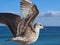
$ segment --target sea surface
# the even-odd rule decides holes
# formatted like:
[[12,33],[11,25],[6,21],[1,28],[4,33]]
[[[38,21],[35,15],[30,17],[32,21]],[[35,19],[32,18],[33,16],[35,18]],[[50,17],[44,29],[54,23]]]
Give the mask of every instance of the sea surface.
[[[28,44],[31,45],[60,45],[60,27],[58,26],[45,26],[46,30],[46,31],[41,30],[40,33],[38,40],[34,43],[32,44]],[[0,26],[0,45],[21,45],[19,43],[12,41],[6,41],[7,39],[12,38],[12,36],[9,30],[10,29],[5,26]]]

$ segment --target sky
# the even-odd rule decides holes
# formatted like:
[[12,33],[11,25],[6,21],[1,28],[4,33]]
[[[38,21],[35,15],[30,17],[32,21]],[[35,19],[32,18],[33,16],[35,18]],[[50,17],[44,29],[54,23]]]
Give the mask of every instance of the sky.
[[[43,25],[48,26],[60,26],[60,0],[31,0],[37,7],[39,11],[39,15],[37,17],[35,21],[37,24],[37,22],[41,22]],[[22,15],[22,13],[20,9],[20,1],[22,0],[0,0],[0,13],[3,12],[9,12],[19,14],[21,17]]]

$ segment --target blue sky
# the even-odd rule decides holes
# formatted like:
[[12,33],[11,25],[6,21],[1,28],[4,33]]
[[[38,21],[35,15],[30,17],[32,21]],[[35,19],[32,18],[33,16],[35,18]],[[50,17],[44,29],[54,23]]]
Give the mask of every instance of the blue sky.
[[[50,11],[60,11],[60,0],[36,0],[38,1],[34,0],[30,0],[35,4],[36,4],[39,10],[39,11],[43,12]],[[20,5],[20,0],[0,0],[0,12],[3,11],[8,11],[19,12],[20,14],[19,10],[20,12],[19,8],[20,10],[19,3]]]
[[60,0],[40,0],[40,6],[39,7],[40,11],[44,12],[49,11],[60,11],[60,5],[59,7],[60,3]]
[[[49,13],[53,13],[57,12],[56,15],[59,13],[60,13],[60,0],[30,0],[35,4],[36,4],[39,10],[40,14],[38,15],[45,15],[48,11]],[[19,5],[20,7],[20,0],[0,0],[0,12],[14,12],[20,15],[21,16],[22,16],[21,11]],[[52,15],[54,16],[47,17],[45,16],[44,18],[44,16],[40,18],[41,17],[37,18],[40,20],[37,22],[41,22],[43,25],[48,26],[60,26],[60,20],[59,22],[60,16],[58,16]],[[44,14],[41,14],[42,13]],[[36,19],[36,21],[37,21],[37,20]],[[50,21],[49,22],[49,20],[50,20]],[[57,23],[54,23],[55,22]]]

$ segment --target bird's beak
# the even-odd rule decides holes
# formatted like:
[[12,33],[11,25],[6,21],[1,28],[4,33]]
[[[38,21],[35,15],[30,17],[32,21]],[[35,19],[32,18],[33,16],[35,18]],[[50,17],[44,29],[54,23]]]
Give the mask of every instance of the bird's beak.
[[44,26],[42,30],[46,31],[46,28]]
[[46,31],[46,28],[44,26],[43,30]]

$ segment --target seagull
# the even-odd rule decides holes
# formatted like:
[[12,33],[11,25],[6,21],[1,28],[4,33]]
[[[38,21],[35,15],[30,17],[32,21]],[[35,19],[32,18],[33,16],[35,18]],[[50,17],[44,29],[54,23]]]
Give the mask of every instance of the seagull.
[[36,42],[39,36],[39,32],[41,29],[45,30],[44,26],[40,23],[35,23],[34,26],[35,34],[31,29],[31,27],[27,27],[25,34],[22,36],[15,37],[8,40],[8,41],[12,41],[10,40],[15,41],[21,44],[25,45],[30,44]]
[[34,4],[29,0],[21,0],[21,7],[20,5],[21,9],[23,16],[23,17],[22,19],[19,15],[11,13],[0,13],[0,23],[6,24],[9,28],[13,36],[14,37],[7,40],[12,40],[20,43],[21,44],[25,45],[30,44],[34,42],[38,39],[39,35],[39,30],[44,28],[42,24],[38,23],[37,23],[33,25],[33,22],[36,17],[37,16],[39,12],[36,5]]

